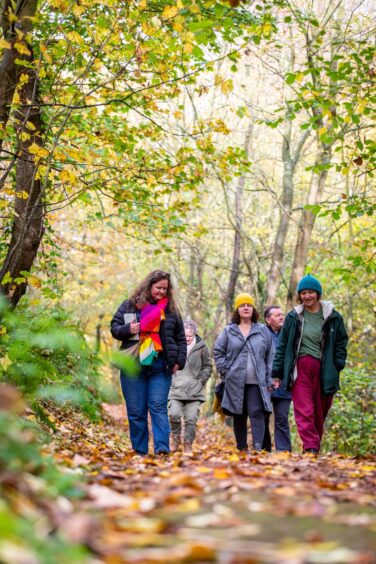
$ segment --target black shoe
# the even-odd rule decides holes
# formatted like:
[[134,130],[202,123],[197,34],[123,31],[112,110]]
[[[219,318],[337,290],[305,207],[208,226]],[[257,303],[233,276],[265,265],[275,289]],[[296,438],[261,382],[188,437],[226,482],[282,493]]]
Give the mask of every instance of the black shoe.
[[303,453],[308,453],[312,454],[317,455],[319,451],[317,449],[313,448],[309,448],[304,450],[303,449]]

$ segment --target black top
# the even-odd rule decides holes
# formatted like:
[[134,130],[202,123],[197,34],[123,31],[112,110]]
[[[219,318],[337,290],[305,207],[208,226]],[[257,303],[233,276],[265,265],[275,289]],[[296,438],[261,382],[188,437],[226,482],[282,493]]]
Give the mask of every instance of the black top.
[[[178,364],[180,370],[184,369],[187,355],[187,347],[186,340],[182,318],[179,314],[170,312],[168,305],[165,313],[166,319],[161,321],[160,333],[165,361],[168,368],[172,369],[175,364]],[[135,342],[130,340],[131,335],[130,330],[130,323],[124,324],[124,314],[129,313],[135,313],[139,322],[141,311],[133,304],[129,300],[125,300],[119,307],[112,319],[111,324],[111,333],[114,338],[122,342],[121,349],[129,348]]]

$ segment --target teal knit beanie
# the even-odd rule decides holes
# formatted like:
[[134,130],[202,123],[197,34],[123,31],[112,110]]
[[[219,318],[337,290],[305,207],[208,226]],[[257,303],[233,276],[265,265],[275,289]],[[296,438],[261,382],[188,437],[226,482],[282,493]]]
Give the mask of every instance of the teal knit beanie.
[[312,290],[317,292],[321,296],[323,292],[322,287],[320,283],[316,278],[309,274],[308,274],[300,280],[297,286],[297,293],[299,293],[304,290]]

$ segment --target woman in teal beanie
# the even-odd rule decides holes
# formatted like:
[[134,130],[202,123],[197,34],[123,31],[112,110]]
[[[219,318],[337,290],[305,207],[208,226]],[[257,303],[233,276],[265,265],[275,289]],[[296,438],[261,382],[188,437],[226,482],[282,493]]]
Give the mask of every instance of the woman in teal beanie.
[[334,308],[330,301],[321,301],[322,287],[319,281],[311,275],[306,275],[298,282],[297,291],[299,304],[287,314],[281,333],[277,350],[274,358],[272,374],[277,388],[280,384],[283,389],[291,390],[295,417],[298,432],[303,443],[303,452],[318,454],[324,428],[324,422],[332,403],[334,393],[339,389],[339,373],[345,367],[348,337],[342,317]]

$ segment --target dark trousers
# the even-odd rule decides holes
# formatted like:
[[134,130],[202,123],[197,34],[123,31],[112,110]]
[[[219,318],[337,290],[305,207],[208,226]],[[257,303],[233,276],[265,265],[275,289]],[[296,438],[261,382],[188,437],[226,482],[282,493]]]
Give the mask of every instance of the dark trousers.
[[[274,434],[275,446],[277,451],[291,451],[291,442],[289,420],[288,420],[291,401],[290,399],[276,397],[272,397],[273,410],[274,414]],[[269,412],[266,418],[266,423],[263,445],[263,449],[270,452],[272,450],[271,437],[269,427]]]
[[237,448],[240,450],[244,450],[248,448],[247,439],[247,421],[249,416],[251,424],[251,429],[253,444],[253,448],[256,450],[261,450],[265,432],[265,417],[267,413],[265,409],[259,385],[245,385],[244,398],[244,404],[243,415],[235,414],[233,418],[233,425]]

